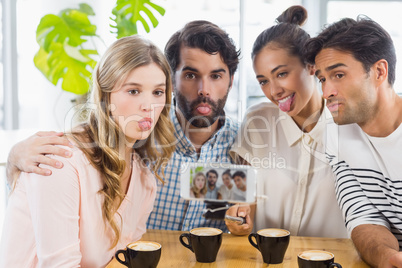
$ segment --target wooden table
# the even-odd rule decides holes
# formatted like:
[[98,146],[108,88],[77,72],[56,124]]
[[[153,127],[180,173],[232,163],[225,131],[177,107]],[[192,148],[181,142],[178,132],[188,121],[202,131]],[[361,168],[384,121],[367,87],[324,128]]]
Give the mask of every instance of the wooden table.
[[[239,268],[243,268],[268,267],[262,262],[262,257],[259,251],[249,244],[247,236],[235,236],[228,234],[224,234],[221,248],[219,250],[216,262],[209,264],[197,263],[194,254],[180,243],[179,238],[181,231],[148,230],[146,234],[143,236],[142,240],[155,241],[162,245],[162,255],[159,263],[158,268],[173,267],[175,268],[188,267]],[[358,255],[350,239],[319,238],[307,237],[295,237],[291,236],[290,243],[285,256],[283,264],[269,265],[269,267],[297,268],[297,254],[304,250],[319,249],[329,251],[335,254],[335,261],[341,264],[345,268],[363,268],[369,266],[362,261]],[[106,268],[120,268],[125,267],[113,259]]]

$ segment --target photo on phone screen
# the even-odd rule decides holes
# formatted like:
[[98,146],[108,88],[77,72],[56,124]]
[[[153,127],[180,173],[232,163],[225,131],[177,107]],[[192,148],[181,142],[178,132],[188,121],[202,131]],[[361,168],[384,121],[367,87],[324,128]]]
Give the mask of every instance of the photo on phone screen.
[[252,167],[244,165],[238,165],[218,163],[190,163],[183,171],[181,175],[181,196],[185,199],[193,199],[215,201],[225,201],[233,203],[240,203],[242,202],[251,203],[255,202],[256,190],[256,180],[255,171]]

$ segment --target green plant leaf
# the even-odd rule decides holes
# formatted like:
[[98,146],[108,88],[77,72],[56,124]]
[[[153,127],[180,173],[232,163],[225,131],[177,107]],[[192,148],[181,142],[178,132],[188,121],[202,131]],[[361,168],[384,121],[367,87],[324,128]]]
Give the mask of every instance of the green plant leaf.
[[111,18],[115,25],[111,25],[111,27],[116,29],[117,38],[138,34],[137,22],[141,22],[146,32],[150,32],[150,26],[145,18],[141,14],[141,10],[151,22],[154,29],[159,23],[151,9],[157,12],[163,16],[165,13],[165,9],[149,0],[117,0],[116,5],[112,11],[114,18]]
[[202,172],[204,171],[204,167],[200,166],[199,166],[195,168],[195,173]]
[[80,4],[78,9],[64,9],[58,15],[50,14],[43,16],[37,28],[36,35],[40,48],[34,58],[35,65],[45,76],[52,84],[57,85],[60,79],[63,80],[61,86],[63,90],[79,94],[86,94],[89,90],[92,71],[96,64],[95,60],[91,58],[91,55],[98,55],[96,48],[84,48],[84,44],[88,46],[88,40],[96,36],[96,26],[90,23],[89,16],[95,15],[92,8],[86,4]]
[[79,6],[79,10],[88,15],[90,15],[94,16],[95,14],[92,8],[92,7],[85,3],[80,3]]
[[[88,56],[92,54],[97,54],[97,50],[85,50],[69,46],[67,42],[63,45],[54,41],[50,46],[49,49],[52,53],[47,53],[42,47],[35,56],[34,59],[35,66],[42,72],[49,81],[55,85],[57,85],[60,79],[62,79],[62,89],[66,91],[81,95],[82,94],[86,94],[89,90],[90,86],[92,69],[96,66],[96,62]],[[90,70],[86,69],[90,66]]]
[[96,36],[96,26],[90,23],[88,16],[93,14],[92,8],[87,5],[80,7],[84,10],[78,9],[64,9],[57,15],[50,14],[43,16],[37,28],[36,35],[38,44],[48,52],[49,52],[49,47],[52,42],[56,42],[64,44],[65,40],[68,40],[69,45],[73,46],[77,46],[81,45],[87,41],[88,37]]

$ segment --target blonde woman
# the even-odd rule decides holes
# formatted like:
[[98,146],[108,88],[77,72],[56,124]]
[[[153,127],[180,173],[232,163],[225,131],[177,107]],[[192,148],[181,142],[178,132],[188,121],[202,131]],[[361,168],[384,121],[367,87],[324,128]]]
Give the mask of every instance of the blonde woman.
[[116,250],[131,242],[138,240],[146,230],[146,221],[153,208],[156,189],[156,181],[153,174],[161,181],[159,170],[163,170],[174,149],[173,144],[172,124],[169,119],[169,108],[172,89],[169,65],[160,50],[150,42],[138,36],[133,36],[119,39],[108,48],[94,71],[91,104],[87,121],[68,134],[73,146],[73,157],[67,158],[52,156],[63,163],[64,169],[56,169],[49,167],[52,171],[52,176],[42,176],[31,173],[22,173],[17,181],[8,203],[0,249],[0,267],[104,267],[112,258]]
[[207,188],[206,177],[202,172],[198,172],[195,176],[193,180],[192,179],[192,184],[190,193],[190,197],[197,198],[205,198],[205,194],[207,193]]

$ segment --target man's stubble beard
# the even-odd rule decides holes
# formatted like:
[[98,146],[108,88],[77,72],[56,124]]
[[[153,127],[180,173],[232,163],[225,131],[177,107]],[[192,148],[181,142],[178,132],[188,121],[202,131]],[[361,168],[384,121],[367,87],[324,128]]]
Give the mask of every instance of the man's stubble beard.
[[[193,126],[199,128],[205,128],[209,127],[220,118],[224,116],[224,108],[229,92],[229,88],[224,97],[220,99],[216,102],[206,97],[200,96],[195,100],[190,103],[186,100],[185,96],[178,92],[175,95],[176,102],[177,107],[187,121]],[[210,105],[212,110],[211,115],[207,116],[195,115],[195,108],[201,103],[206,103]]]

